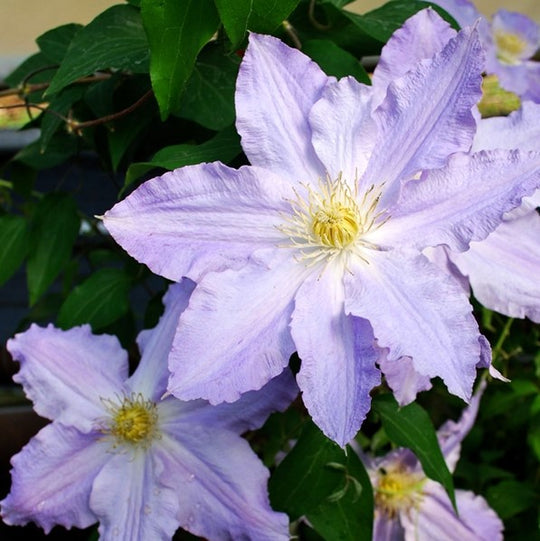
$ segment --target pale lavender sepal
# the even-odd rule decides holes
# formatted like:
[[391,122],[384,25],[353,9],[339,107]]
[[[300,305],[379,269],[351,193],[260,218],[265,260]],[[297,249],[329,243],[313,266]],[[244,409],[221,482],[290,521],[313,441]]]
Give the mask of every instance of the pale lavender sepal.
[[456,515],[448,496],[442,486],[431,481],[427,481],[421,505],[416,509],[411,509],[409,513],[400,512],[400,519],[405,531],[405,541],[432,541],[436,539],[440,541],[502,541],[502,522],[481,496],[474,495],[471,491],[456,490],[455,494],[459,515]]
[[325,75],[318,65],[299,51],[289,47],[276,38],[252,33],[238,75],[236,93],[237,130],[241,137],[243,149],[251,164],[266,168],[290,181],[297,182],[312,182],[325,173],[311,145],[311,131],[307,120],[310,109],[319,98],[327,83],[336,80]]
[[372,541],[403,541],[405,532],[400,522],[396,519],[387,517],[387,516],[376,511],[374,519]]
[[406,356],[390,361],[385,354],[379,360],[379,366],[388,384],[400,406],[404,406],[414,401],[418,393],[422,391],[428,390],[432,387],[431,382],[429,377],[420,374],[414,369],[414,364],[411,358]]
[[106,463],[95,478],[89,504],[100,519],[99,532],[102,539],[117,539],[121,541],[170,540],[178,527],[179,499],[176,492],[183,489],[179,486],[174,489],[159,482],[158,478],[171,473],[163,471],[169,464],[160,464],[158,451],[152,449],[131,452],[131,456],[124,453],[111,453]]
[[396,200],[402,183],[411,179],[420,170],[441,167],[446,163],[449,155],[460,150],[469,150],[477,126],[470,109],[480,100],[483,65],[483,54],[476,30],[465,29],[449,41],[442,51],[429,60],[424,60],[406,74],[389,85],[385,101],[374,111],[374,118],[378,126],[377,137],[373,153],[364,176],[361,180],[361,189],[366,190],[372,185],[378,186],[384,183],[384,192],[381,198],[381,205],[388,206]]
[[298,394],[299,390],[294,377],[289,368],[285,368],[282,373],[269,381],[265,386],[258,390],[243,393],[239,399],[231,403],[223,403],[213,406],[204,400],[192,400],[184,402],[174,399],[164,401],[161,405],[163,410],[160,414],[165,423],[174,425],[176,422],[196,424],[210,428],[216,426],[227,429],[239,434],[249,430],[256,430],[262,426],[272,411],[283,411],[288,407]]
[[295,348],[290,335],[289,324],[293,308],[293,297],[306,272],[305,268],[294,260],[288,250],[277,250],[277,256],[270,252],[240,269],[207,274],[194,291],[188,307],[184,313],[169,356],[169,369],[171,373],[167,390],[182,400],[204,398],[215,404],[225,401],[230,402],[237,400],[243,392],[259,389],[271,379],[282,372]]
[[505,117],[494,117],[483,119],[478,123],[476,134],[473,141],[472,151],[486,150],[519,148],[525,150],[536,150],[540,149],[540,104],[528,101],[524,101],[519,109],[511,113]]
[[25,393],[33,402],[36,412],[43,417],[76,427],[86,433],[94,428],[94,419],[103,415],[104,408],[100,398],[108,398],[119,392],[128,373],[127,356],[116,337],[106,335],[96,336],[92,334],[90,326],[86,325],[65,331],[55,328],[51,325],[45,328],[33,324],[26,332],[18,334],[7,342],[7,347],[14,359],[20,363],[20,369],[13,379],[23,385]]
[[437,0],[435,3],[449,13],[461,27],[470,26],[474,24],[482,15],[475,6],[473,2],[469,0]]
[[213,427],[209,429],[188,424],[177,423],[174,438],[165,435],[158,450],[164,466],[164,472],[160,480],[176,492],[179,499],[178,521],[183,528],[194,534],[210,539],[255,539],[263,541],[288,540],[288,520],[285,514],[273,512],[270,507],[266,488],[269,472],[253,452],[246,441],[229,431]]
[[486,383],[483,379],[475,392],[469,404],[463,411],[460,418],[457,422],[449,420],[442,424],[437,431],[437,435],[441,451],[450,470],[453,472],[460,457],[461,443],[473,427],[477,416],[480,403],[483,393],[486,387]]
[[350,275],[345,275],[345,310],[370,321],[379,346],[390,350],[387,358],[391,361],[407,355],[412,358],[415,371],[430,378],[437,376],[442,378],[450,392],[466,400],[470,398],[477,365],[480,358],[479,331],[466,295],[461,286],[450,276],[442,271],[423,256],[406,252],[393,251],[389,252],[374,252],[370,257],[370,264],[358,263],[350,264]]
[[472,242],[470,250],[462,253],[451,253],[450,257],[461,273],[468,277],[474,294],[480,303],[490,309],[512,317],[526,317],[540,324],[540,216],[533,210],[518,218],[502,222],[497,229],[481,242]]
[[292,196],[289,183],[273,173],[253,167],[243,167],[237,170],[218,163],[205,163],[178,169],[146,182],[124,200],[118,203],[104,215],[104,224],[115,240],[131,255],[148,266],[152,271],[176,282],[185,276],[197,281],[204,272],[243,265],[256,249],[275,245],[283,239],[276,227],[283,221],[279,214],[288,208],[285,199]]
[[540,104],[540,61],[526,61],[516,66],[505,66],[505,70],[499,70],[498,76],[501,86],[506,89],[519,95],[522,100],[530,100]]
[[357,82],[355,79],[348,77],[326,87],[321,98],[310,111],[309,122],[313,132],[313,144],[318,156],[332,179],[336,179],[340,175],[353,186],[355,181],[362,176],[365,170],[375,142],[373,135],[377,128],[371,117],[371,107],[372,88]]
[[379,105],[385,97],[388,85],[394,80],[404,75],[415,66],[420,60],[427,59],[440,52],[449,40],[455,37],[456,31],[431,8],[420,11],[408,19],[401,28],[395,31],[382,49],[380,58],[374,71],[372,79],[373,91],[373,105]]
[[540,185],[540,152],[492,150],[479,152],[472,155],[454,153],[446,167],[426,172],[421,179],[411,181],[404,186],[399,205],[391,213],[391,218],[374,238],[387,245],[403,245],[403,240],[419,249],[444,244],[455,250],[463,251],[467,249],[471,240],[482,240],[502,222],[505,213],[519,206],[524,197],[532,194]]
[[94,477],[108,459],[106,444],[99,442],[99,433],[84,434],[72,427],[55,423],[45,427],[17,454],[10,460],[13,466],[11,492],[0,504],[2,520],[11,525],[23,525],[32,520],[48,533],[57,523],[69,529],[73,527],[86,528],[99,519],[89,506],[89,498]]
[[142,356],[136,371],[127,381],[127,385],[136,392],[140,392],[151,400],[158,401],[161,397],[166,387],[169,376],[168,365],[168,357],[177,329],[180,316],[187,307],[191,293],[195,287],[195,283],[185,277],[180,283],[170,285],[163,299],[165,310],[156,327],[152,329],[142,331],[137,338],[137,343]]
[[303,283],[295,297],[295,309],[291,324],[291,331],[301,362],[301,368],[296,378],[302,393],[303,401],[314,421],[328,437],[343,447],[356,435],[371,406],[370,390],[380,383],[380,374],[375,365],[381,352],[375,345],[372,330],[368,322],[345,313],[343,286],[341,280],[335,276],[331,265],[319,276],[312,276]]

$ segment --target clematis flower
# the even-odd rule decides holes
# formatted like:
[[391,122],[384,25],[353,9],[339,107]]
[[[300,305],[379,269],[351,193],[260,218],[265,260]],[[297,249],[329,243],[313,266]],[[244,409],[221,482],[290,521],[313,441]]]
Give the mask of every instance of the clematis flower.
[[[399,448],[382,457],[375,458],[359,453],[369,474],[374,490],[375,502],[374,541],[398,541],[408,539],[419,541],[430,541],[434,539],[449,541],[475,540],[494,541],[502,540],[503,523],[483,498],[469,491],[455,490],[456,502],[459,515],[457,515],[446,492],[440,484],[426,477],[416,456],[409,449]],[[448,421],[438,430],[439,443],[449,469],[454,470],[460,455],[460,444],[474,424],[482,391],[476,393],[458,422]]]
[[490,21],[481,15],[470,0],[438,0],[434,3],[440,6],[451,15],[462,27],[470,25],[480,18],[481,37],[487,52],[486,65],[486,71],[497,76],[502,87],[517,94],[524,99],[540,103],[540,63],[531,59],[540,47],[540,27],[532,20],[523,14],[500,9],[495,13]]
[[166,310],[155,330],[142,332],[138,338],[143,357],[135,373],[128,378],[127,355],[114,336],[93,335],[88,325],[67,330],[32,325],[29,330],[8,341],[8,348],[21,367],[14,379],[21,383],[39,414],[54,421],[39,432],[13,459],[11,493],[0,503],[2,519],[9,525],[18,525],[33,521],[48,533],[54,525],[85,528],[98,521],[100,534],[104,539],[139,540],[170,539],[179,525],[196,535],[211,539],[289,539],[287,515],[271,511],[266,486],[268,472],[239,433],[261,425],[272,410],[285,408],[298,391],[291,373],[285,372],[258,393],[246,393],[238,402],[214,407],[203,401],[182,402],[170,396],[161,400],[167,379],[166,357],[170,348],[178,316],[186,307],[193,284],[186,280],[171,287],[165,298]]
[[[493,151],[467,155],[477,127],[471,110],[481,96],[482,48],[475,28],[467,28],[442,43],[435,31],[416,35],[433,41],[433,55],[413,65],[400,77],[368,87],[349,77],[336,81],[300,52],[271,37],[252,34],[240,68],[236,93],[237,126],[245,153],[252,165],[234,169],[215,162],[181,168],[145,183],[104,215],[105,226],[122,247],[157,273],[176,281],[187,275],[198,284],[180,321],[169,359],[169,391],[181,399],[206,398],[212,403],[236,401],[244,391],[257,389],[283,370],[295,349],[302,361],[297,378],[306,408],[326,435],[343,446],[354,437],[370,407],[370,391],[381,377],[376,364],[384,347],[391,362],[409,356],[416,372],[428,378],[440,376],[452,393],[469,400],[477,366],[486,352],[467,296],[460,284],[421,254],[426,247],[445,244],[456,250],[466,250],[471,241],[485,238],[502,220],[503,214],[517,206],[540,185],[540,153]],[[404,33],[428,27],[437,16],[430,10],[419,15],[422,24],[406,22]]]

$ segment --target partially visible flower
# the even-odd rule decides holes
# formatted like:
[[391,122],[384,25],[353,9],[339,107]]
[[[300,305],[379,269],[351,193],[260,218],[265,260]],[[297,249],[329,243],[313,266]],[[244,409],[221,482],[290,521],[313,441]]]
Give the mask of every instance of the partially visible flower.
[[43,328],[33,325],[25,332],[8,341],[8,349],[22,366],[14,379],[21,383],[39,414],[54,421],[37,434],[13,459],[11,493],[0,503],[2,519],[8,524],[18,525],[33,521],[47,532],[55,525],[86,528],[99,520],[99,533],[104,539],[148,541],[171,538],[179,525],[194,534],[213,540],[237,539],[288,540],[288,520],[286,515],[272,511],[269,505],[266,484],[269,473],[239,433],[260,426],[272,410],[286,408],[298,391],[289,370],[257,393],[246,393],[238,402],[214,407],[203,401],[182,402],[171,396],[161,400],[167,382],[167,359],[179,315],[187,305],[194,284],[186,280],[170,288],[165,298],[166,310],[156,328],[138,335],[143,358],[133,375],[128,377],[127,355],[114,336],[92,334],[88,325],[64,331],[50,326]]
[[[375,502],[374,541],[398,541],[403,540],[428,541],[502,541],[503,524],[500,519],[483,498],[469,491],[455,490],[458,515],[457,515],[446,492],[440,484],[426,477],[416,456],[409,449],[399,448],[382,457],[375,458],[359,453],[368,471],[374,490]],[[476,393],[458,422],[448,421],[438,430],[439,443],[449,469],[453,471],[460,455],[460,444],[472,427],[477,414],[482,389]]]
[[471,25],[479,18],[481,19],[480,32],[487,53],[486,64],[486,71],[497,75],[502,87],[517,94],[523,99],[540,102],[540,62],[533,61],[532,58],[540,46],[540,28],[533,20],[521,13],[510,12],[503,9],[496,12],[490,21],[481,15],[470,0],[436,0],[436,4],[446,10],[462,27]]
[[[527,317],[540,324],[540,216],[536,210],[540,203],[540,190],[532,196],[524,199],[520,207],[505,214],[503,221],[487,238],[479,242],[473,241],[468,251],[460,252],[444,249],[449,260],[448,269],[469,283],[477,300],[486,307],[511,317]],[[540,149],[540,104],[523,101],[522,108],[506,117],[496,117],[480,120],[477,133],[473,143],[473,150],[487,150],[517,146],[523,149],[536,150]]]
[[370,407],[370,392],[381,376],[375,365],[382,353],[374,344],[387,349],[390,362],[409,356],[416,372],[427,378],[442,377],[450,392],[469,400],[478,364],[485,354],[484,344],[465,292],[454,278],[436,267],[421,253],[426,247],[442,245],[465,251],[472,240],[484,239],[502,220],[502,216],[540,186],[540,152],[493,151],[468,154],[477,125],[471,111],[481,96],[482,50],[475,27],[456,33],[431,10],[426,10],[406,22],[400,33],[429,43],[430,54],[419,62],[413,51],[400,51],[398,37],[384,49],[381,62],[395,54],[406,68],[400,74],[385,79],[382,69],[369,87],[349,77],[335,82],[307,57],[272,37],[252,34],[238,76],[236,94],[237,126],[250,165],[235,170],[217,162],[184,167],[147,182],[105,214],[104,223],[111,234],[132,256],[173,281],[188,276],[198,284],[182,317],[169,359],[169,391],[182,399],[205,398],[214,403],[236,400],[244,391],[257,389],[284,369],[295,350],[302,361],[297,379],[312,418],[326,435],[343,446],[354,437]]

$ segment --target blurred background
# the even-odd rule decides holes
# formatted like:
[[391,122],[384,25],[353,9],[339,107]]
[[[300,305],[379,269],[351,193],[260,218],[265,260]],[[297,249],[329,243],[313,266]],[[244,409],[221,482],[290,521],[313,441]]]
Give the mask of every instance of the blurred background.
[[[0,0],[0,19],[1,23],[0,42],[0,78],[8,73],[23,59],[38,50],[34,39],[44,32],[59,25],[72,22],[86,24],[107,7],[121,2],[117,0],[47,0],[46,4],[40,0]],[[485,15],[490,15],[501,8],[524,13],[540,23],[540,0],[476,0],[476,5]],[[357,0],[349,5],[348,9],[361,13],[371,10],[385,3],[385,0]]]

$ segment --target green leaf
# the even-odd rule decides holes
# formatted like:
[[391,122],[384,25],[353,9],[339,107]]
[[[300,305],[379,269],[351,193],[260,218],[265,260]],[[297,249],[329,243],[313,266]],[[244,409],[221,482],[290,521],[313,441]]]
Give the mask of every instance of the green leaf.
[[45,152],[50,141],[57,130],[62,126],[66,129],[66,122],[62,117],[68,117],[70,111],[74,103],[80,100],[86,90],[83,86],[75,86],[77,87],[66,88],[53,97],[49,105],[48,110],[44,112],[41,123],[40,150],[41,153]]
[[[47,83],[55,72],[58,67],[51,64],[51,62],[43,53],[39,52],[31,56],[21,64],[7,77],[4,80],[6,84],[13,88],[19,87],[24,84],[32,84]],[[42,89],[26,96],[30,102],[37,103],[41,102],[44,90]]]
[[82,25],[73,23],[60,26],[46,32],[37,38],[36,41],[42,53],[51,63],[60,64],[63,60],[70,44],[76,34],[82,27]]
[[138,178],[152,169],[157,167],[172,170],[183,166],[206,162],[221,161],[225,163],[229,162],[241,153],[240,139],[234,127],[232,126],[219,133],[211,139],[199,145],[183,144],[166,147],[156,153],[150,162],[135,163],[130,166],[127,172],[123,191],[133,183]]
[[166,119],[170,113],[178,110],[186,83],[193,69],[198,53],[217,31],[219,24],[219,18],[213,0],[162,0],[158,2],[154,0],[143,0],[141,4],[141,12],[151,51],[150,73],[153,90],[159,105],[162,119]]
[[148,44],[141,20],[139,11],[134,7],[127,5],[116,5],[103,12],[76,34],[69,47],[61,65],[51,82],[50,86],[44,95],[50,95],[59,91],[81,77],[90,75],[101,69],[126,70],[136,73],[147,73],[149,62]]
[[253,0],[253,6],[249,22],[249,29],[256,32],[263,33],[271,33],[275,31],[277,27],[281,25],[284,20],[288,18],[291,13],[299,3],[299,0],[275,0],[271,1],[265,0]]
[[254,0],[214,0],[222,22],[226,32],[234,48],[238,46],[243,39],[247,30],[249,18],[251,14]]
[[293,449],[277,467],[269,482],[270,500],[274,509],[287,512],[292,521],[299,517],[317,509],[332,494],[343,485],[343,474],[326,465],[335,462],[345,463],[345,453],[339,446],[325,437],[313,423],[308,422]]
[[455,499],[453,479],[442,454],[433,425],[426,411],[414,402],[401,409],[391,394],[386,394],[375,397],[372,403],[373,410],[380,416],[384,428],[391,441],[400,446],[406,447],[412,450],[419,460],[426,475],[432,479],[442,484],[449,496],[455,508]]
[[538,506],[540,502],[538,493],[528,484],[512,480],[506,480],[494,486],[489,487],[486,493],[486,498],[491,506],[500,517],[501,519],[505,520],[534,506]]
[[41,141],[38,140],[25,147],[15,155],[14,159],[35,169],[46,169],[62,163],[77,152],[78,148],[78,142],[76,138],[65,133],[57,133],[49,140],[46,153],[41,149]]
[[131,284],[131,279],[122,269],[112,268],[103,268],[94,273],[70,293],[60,309],[57,322],[59,326],[65,329],[85,323],[91,324],[93,330],[98,330],[113,322],[125,314],[129,308],[129,292]]
[[2,248],[0,251],[0,285],[4,284],[14,273],[21,264],[28,251],[29,232],[26,219],[24,217],[15,215],[4,215],[0,217],[0,245]]
[[326,541],[371,541],[372,537],[374,510],[374,502],[372,485],[363,464],[354,451],[349,449],[341,475],[343,487],[337,494],[337,498],[328,498],[313,510],[307,513],[307,518],[317,532],[323,536]]
[[31,306],[45,292],[70,258],[72,248],[78,234],[80,223],[75,202],[69,195],[52,193],[45,196],[38,204],[32,218],[32,235],[30,243],[30,250],[27,262],[27,280]]
[[360,82],[370,85],[371,81],[367,73],[358,60],[352,54],[337,46],[332,40],[309,40],[303,43],[302,52],[311,57],[324,70],[327,75],[341,78],[347,76],[353,76]]
[[181,117],[192,120],[211,130],[218,131],[232,124],[235,119],[234,95],[240,60],[236,55],[224,55],[220,47],[212,47],[208,46],[201,54],[196,64],[192,74],[186,86],[186,90],[178,113]]

